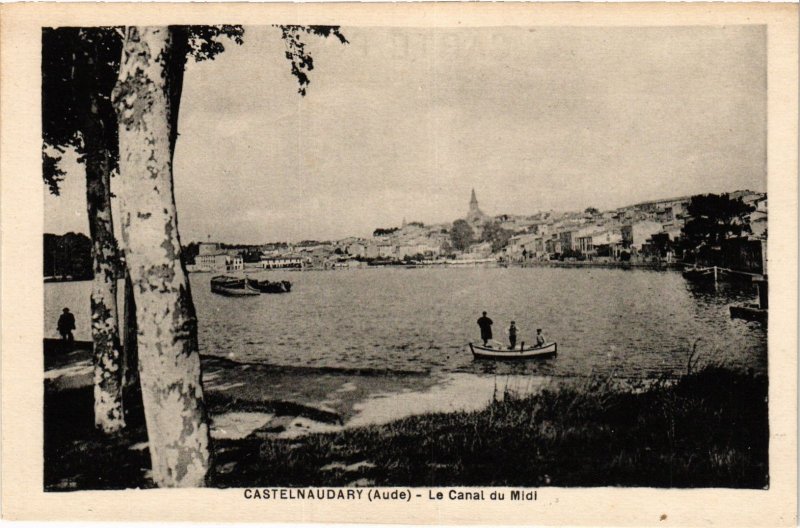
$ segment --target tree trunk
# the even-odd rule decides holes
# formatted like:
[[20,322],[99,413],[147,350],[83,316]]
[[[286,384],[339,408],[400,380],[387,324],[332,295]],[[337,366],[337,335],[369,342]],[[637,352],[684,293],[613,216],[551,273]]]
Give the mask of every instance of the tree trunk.
[[106,147],[107,137],[99,107],[101,103],[93,96],[89,114],[82,130],[86,153],[85,159],[87,204],[93,259],[93,284],[91,298],[91,324],[93,344],[94,394],[94,408],[95,426],[107,433],[113,433],[125,427],[125,419],[123,409],[123,358],[120,343],[117,300],[117,273],[119,266],[118,251],[113,228],[110,194],[110,180],[112,163],[110,150]]
[[124,304],[123,317],[124,321],[123,342],[124,383],[126,388],[138,390],[139,383],[138,362],[136,308],[134,296],[133,284],[129,273],[126,268],[125,277]]
[[183,75],[183,68],[174,69],[174,61],[186,58],[175,53],[175,38],[168,27],[127,27],[119,80],[114,90],[114,101],[119,121],[121,226],[127,264],[133,284],[138,326],[138,351],[139,369],[154,481],[160,486],[203,486],[209,466],[209,439],[202,393],[200,363],[197,338],[197,322],[186,272],[182,264],[172,177],[173,112],[177,111],[170,95],[175,82],[174,75]]

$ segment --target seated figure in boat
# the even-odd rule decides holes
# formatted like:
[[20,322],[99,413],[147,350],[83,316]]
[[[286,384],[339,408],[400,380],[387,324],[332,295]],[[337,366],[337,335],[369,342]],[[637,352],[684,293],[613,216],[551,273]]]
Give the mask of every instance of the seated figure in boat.
[[517,328],[514,321],[511,321],[510,328],[509,326],[508,332],[509,336],[510,348],[511,349],[513,350],[516,344],[517,336]]
[[545,339],[541,332],[542,332],[541,328],[539,328],[538,330],[537,328],[536,342],[536,346],[539,347],[543,346],[545,343]]

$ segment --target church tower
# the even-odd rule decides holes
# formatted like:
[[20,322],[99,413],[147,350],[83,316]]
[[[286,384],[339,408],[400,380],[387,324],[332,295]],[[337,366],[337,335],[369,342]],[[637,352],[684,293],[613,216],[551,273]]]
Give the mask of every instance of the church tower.
[[470,209],[470,213],[476,212],[479,211],[477,198],[476,195],[474,188],[473,188],[471,192]]
[[478,205],[478,202],[474,188],[473,188],[471,193],[471,197],[469,207],[469,211],[466,219],[470,224],[474,224],[476,225],[482,223],[486,219],[486,215],[481,211]]

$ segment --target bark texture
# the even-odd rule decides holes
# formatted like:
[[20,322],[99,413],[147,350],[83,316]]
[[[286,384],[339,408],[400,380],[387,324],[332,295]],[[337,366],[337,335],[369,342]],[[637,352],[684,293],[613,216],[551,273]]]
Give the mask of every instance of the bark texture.
[[183,76],[183,68],[176,69],[174,61],[183,61],[185,57],[175,54],[176,44],[172,29],[165,27],[128,27],[125,31],[120,77],[113,94],[119,122],[121,224],[127,265],[132,280],[138,325],[137,332],[139,373],[146,418],[154,481],[160,486],[203,486],[209,466],[209,439],[202,393],[197,336],[197,322],[186,272],[182,264],[173,188],[171,139],[174,135],[175,75]]
[[117,273],[119,266],[118,251],[113,228],[110,193],[110,180],[113,162],[111,153],[107,146],[108,137],[103,112],[113,111],[108,101],[101,100],[99,96],[92,96],[88,115],[82,128],[82,133],[86,150],[85,159],[87,204],[93,259],[93,282],[91,298],[91,323],[93,346],[94,413],[96,427],[107,433],[114,433],[125,427],[123,407],[123,359],[120,341],[117,300]]
[[124,304],[123,315],[124,320],[123,345],[124,385],[129,389],[139,390],[138,356],[137,345],[137,333],[136,310],[133,288],[133,284],[129,273],[126,268],[125,277]]

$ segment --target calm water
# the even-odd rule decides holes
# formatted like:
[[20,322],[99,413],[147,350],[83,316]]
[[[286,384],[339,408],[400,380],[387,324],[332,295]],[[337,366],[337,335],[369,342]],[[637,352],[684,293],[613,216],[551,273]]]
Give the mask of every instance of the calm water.
[[[676,373],[685,368],[687,351],[699,337],[698,349],[702,359],[766,371],[766,331],[758,324],[729,318],[729,303],[753,300],[756,293],[750,288],[696,286],[686,282],[679,273],[613,269],[477,268],[469,269],[376,269],[318,272],[261,272],[260,277],[289,279],[293,284],[292,293],[232,299],[210,293],[210,274],[191,274],[192,291],[199,319],[201,352],[238,360],[285,365],[383,369],[403,371],[529,373],[563,376],[616,372],[621,376],[634,377]],[[509,321],[516,320],[519,341],[531,341],[538,326],[549,340],[558,341],[559,355],[552,359],[509,363],[474,361],[465,346],[468,341],[479,341],[479,330],[476,321],[484,309],[494,321],[495,339],[506,340]],[[46,335],[56,337],[55,324],[62,307],[69,306],[77,317],[76,339],[89,339],[89,282],[45,284]]]

